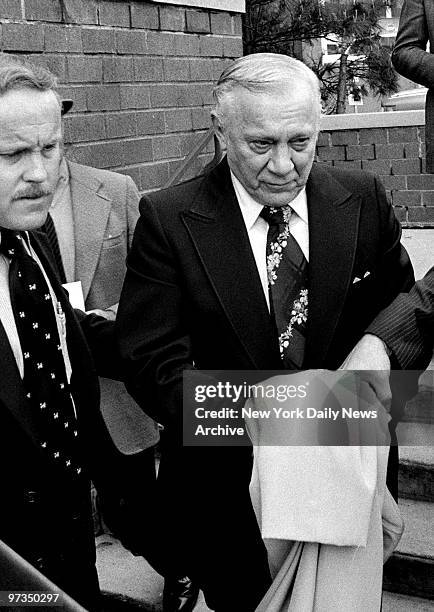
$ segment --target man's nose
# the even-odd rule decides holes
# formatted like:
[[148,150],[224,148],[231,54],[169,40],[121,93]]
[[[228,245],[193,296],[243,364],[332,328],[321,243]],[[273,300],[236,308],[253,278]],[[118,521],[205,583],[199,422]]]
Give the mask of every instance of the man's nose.
[[47,178],[47,171],[45,166],[44,159],[41,152],[35,151],[29,154],[26,160],[26,166],[25,170],[23,174],[23,178],[27,181],[32,182],[43,183]]
[[269,170],[275,174],[285,176],[294,169],[294,164],[292,160],[291,151],[290,147],[286,145],[278,145],[273,148],[271,156],[269,160],[268,165]]

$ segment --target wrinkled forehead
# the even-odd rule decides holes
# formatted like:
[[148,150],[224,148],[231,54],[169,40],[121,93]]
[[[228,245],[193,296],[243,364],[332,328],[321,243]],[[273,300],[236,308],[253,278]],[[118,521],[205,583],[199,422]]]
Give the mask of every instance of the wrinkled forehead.
[[265,86],[246,87],[240,84],[235,85],[228,93],[223,96],[221,103],[229,110],[236,110],[241,108],[245,104],[255,104],[255,100],[262,100],[267,99],[276,104],[285,104],[289,106],[300,104],[304,106],[308,106],[311,111],[320,113],[321,109],[319,97],[317,92],[309,82],[301,80],[295,83],[288,81],[270,83]]
[[11,91],[0,97],[0,147],[19,146],[35,147],[42,146],[61,137],[61,120],[60,105],[54,92],[25,89]]
[[321,111],[320,103],[317,95],[309,83],[301,82],[295,87],[290,87],[287,83],[272,85],[268,90],[252,90],[242,87],[234,88],[222,101],[223,113],[234,121],[240,121],[247,118],[258,117],[262,120],[266,120],[268,116],[277,116],[302,120],[312,124],[318,129]]

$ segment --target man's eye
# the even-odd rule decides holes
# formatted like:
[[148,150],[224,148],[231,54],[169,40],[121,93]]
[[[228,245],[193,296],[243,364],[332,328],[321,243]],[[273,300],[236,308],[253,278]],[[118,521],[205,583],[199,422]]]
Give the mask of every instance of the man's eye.
[[13,151],[15,152],[5,153],[1,154],[1,157],[7,160],[12,162],[17,161],[24,155],[24,151]]
[[292,146],[295,148],[302,148],[308,144],[310,140],[311,139],[307,137],[305,138],[300,138],[295,140],[291,142],[291,146]]
[[48,153],[52,151],[56,148],[57,144],[58,143],[53,143],[46,145],[43,149],[43,151]]
[[253,148],[259,151],[265,151],[270,147],[270,143],[267,141],[253,141],[252,144]]

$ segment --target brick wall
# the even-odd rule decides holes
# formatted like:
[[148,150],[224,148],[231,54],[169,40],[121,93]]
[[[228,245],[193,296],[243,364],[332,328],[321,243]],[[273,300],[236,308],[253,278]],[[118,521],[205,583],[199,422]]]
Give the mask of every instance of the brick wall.
[[[366,123],[367,114],[362,120],[360,115],[345,116],[345,129],[339,129],[339,117],[324,117],[317,148],[318,160],[329,165],[362,169],[373,172],[379,176],[394,207],[396,215],[404,227],[434,227],[434,175],[425,173],[425,131],[422,111],[409,111],[383,114],[372,113],[367,128],[357,123]],[[419,117],[418,125],[407,125],[414,122]]]
[[[129,0],[0,0],[0,49],[7,52],[18,53],[49,67],[59,78],[61,96],[74,99],[73,109],[65,118],[65,141],[72,144],[68,155],[81,163],[120,171],[131,175],[141,191],[156,189],[164,184],[210,124],[209,116],[212,84],[231,59],[242,54],[241,14]],[[211,156],[212,142],[190,170],[190,174],[196,174]]]

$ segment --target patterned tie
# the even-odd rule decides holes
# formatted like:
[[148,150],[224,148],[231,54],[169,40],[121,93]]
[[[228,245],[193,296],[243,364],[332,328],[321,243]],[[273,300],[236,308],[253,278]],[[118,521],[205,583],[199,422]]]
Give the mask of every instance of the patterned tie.
[[[67,474],[75,483],[82,478],[82,469],[78,458],[78,431],[75,411],[66,372],[53,303],[48,285],[39,265],[26,250],[27,236],[16,231],[2,229],[0,236],[0,252],[10,258],[9,281],[11,302],[20,342],[24,364],[24,373],[23,382],[30,409],[34,414],[38,429],[39,442],[47,457],[61,471],[63,479]],[[64,318],[59,302],[56,306],[60,318]]]
[[54,223],[52,217],[48,212],[47,218],[44,224],[40,229],[46,236],[52,252],[57,269],[59,273],[59,279],[62,284],[66,283],[66,278],[56,231]]
[[279,208],[264,207],[260,214],[269,224],[267,236],[267,271],[270,300],[270,310],[275,320],[278,335],[280,354],[285,368],[292,369],[301,369],[304,357],[305,338],[308,309],[308,264],[297,242],[289,230],[289,221],[292,214],[292,208],[287,206]]

